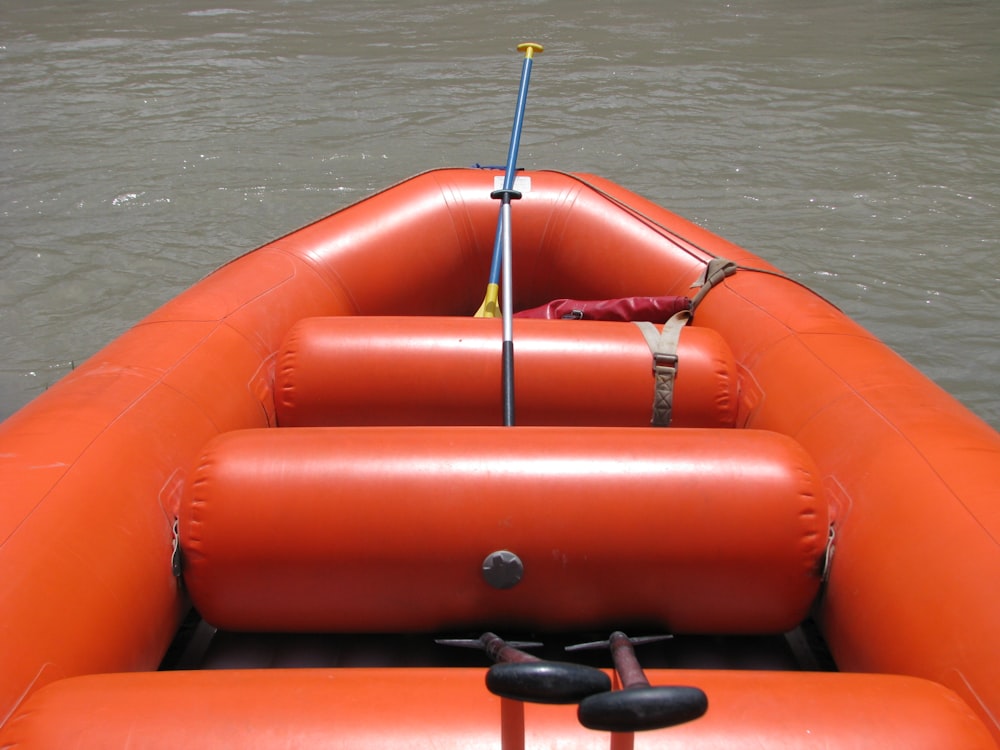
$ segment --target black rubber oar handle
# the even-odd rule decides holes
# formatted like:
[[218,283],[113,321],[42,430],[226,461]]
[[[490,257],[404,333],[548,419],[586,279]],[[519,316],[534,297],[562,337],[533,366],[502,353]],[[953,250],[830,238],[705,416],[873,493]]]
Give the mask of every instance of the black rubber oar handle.
[[584,665],[551,661],[520,661],[497,663],[489,669],[486,676],[486,687],[495,695],[524,702],[551,704],[567,704],[576,703],[590,696],[611,691],[611,680],[604,671]]
[[700,688],[685,686],[659,686],[655,687],[635,687],[592,695],[583,699],[578,706],[578,718],[581,724],[590,729],[613,732],[632,732],[663,728],[691,721],[704,715],[708,707],[707,696]]

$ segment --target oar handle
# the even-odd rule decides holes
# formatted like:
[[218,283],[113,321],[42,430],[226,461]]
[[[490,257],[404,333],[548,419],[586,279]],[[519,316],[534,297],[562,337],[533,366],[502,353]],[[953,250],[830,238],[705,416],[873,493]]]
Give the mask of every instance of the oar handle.
[[583,726],[593,730],[616,732],[633,732],[663,728],[691,721],[704,715],[709,707],[706,694],[698,688],[687,686],[646,686],[599,693],[584,698],[578,706],[578,719]]
[[589,696],[607,693],[611,690],[611,681],[607,674],[598,669],[579,664],[551,661],[535,661],[531,662],[506,662],[494,664],[487,673],[486,684],[489,691],[499,696],[525,702],[549,704],[566,704],[577,703]]

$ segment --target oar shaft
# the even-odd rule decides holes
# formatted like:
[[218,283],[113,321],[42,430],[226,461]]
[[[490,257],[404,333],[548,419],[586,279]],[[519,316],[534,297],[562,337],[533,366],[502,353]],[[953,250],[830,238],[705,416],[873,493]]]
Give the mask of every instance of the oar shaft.
[[487,632],[480,636],[480,640],[486,653],[494,662],[517,663],[539,661],[538,657],[529,654],[509,644],[492,632]]
[[610,636],[610,647],[613,661],[621,681],[623,689],[629,689],[639,687],[649,687],[650,684],[640,664],[637,659],[630,639],[623,632],[617,631]]
[[525,750],[525,735],[524,702],[508,698],[501,698],[501,750]]
[[502,348],[502,389],[504,426],[513,426],[515,422],[513,318],[512,248],[511,225],[511,209],[509,195],[502,199],[501,212],[501,221],[504,226],[502,251],[503,259],[503,268],[501,301],[502,333],[503,337]]

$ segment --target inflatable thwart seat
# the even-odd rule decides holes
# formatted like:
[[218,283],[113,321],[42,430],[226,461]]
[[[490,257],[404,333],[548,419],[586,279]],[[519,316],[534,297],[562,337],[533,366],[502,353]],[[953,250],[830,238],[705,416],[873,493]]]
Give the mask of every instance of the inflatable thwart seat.
[[[278,353],[275,380],[275,406],[279,426],[357,425],[484,425],[500,423],[501,366],[497,352],[501,322],[496,319],[432,317],[345,317],[307,318],[293,326]],[[603,320],[546,320],[518,317],[514,322],[517,425],[645,426],[651,423],[654,383],[651,350],[638,326]],[[738,419],[738,374],[733,354],[721,336],[711,329],[688,325],[679,330],[670,425],[676,427],[735,427]]]
[[[494,427],[420,427],[264,428],[224,434],[205,448],[179,516],[185,580],[196,607],[209,622],[226,629],[272,631],[383,632],[437,631],[472,627],[576,630],[622,623],[655,623],[683,633],[779,633],[795,627],[805,616],[818,589],[829,520],[819,479],[808,455],[789,437],[757,431],[636,428]],[[517,577],[507,585],[495,585],[483,571],[494,555],[516,557]]]

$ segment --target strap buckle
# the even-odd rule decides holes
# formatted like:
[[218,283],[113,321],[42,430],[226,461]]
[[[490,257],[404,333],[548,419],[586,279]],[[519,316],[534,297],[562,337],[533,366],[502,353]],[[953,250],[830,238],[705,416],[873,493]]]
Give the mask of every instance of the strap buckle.
[[653,355],[653,368],[654,372],[661,371],[668,369],[672,371],[676,372],[679,361],[677,354],[670,352],[655,352]]
[[683,310],[674,314],[659,331],[651,322],[633,321],[641,331],[652,354],[652,371],[654,378],[654,389],[651,425],[661,427],[669,426],[672,416],[672,404],[675,378],[679,362],[678,349],[681,330],[686,326],[692,316],[689,310]]

